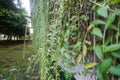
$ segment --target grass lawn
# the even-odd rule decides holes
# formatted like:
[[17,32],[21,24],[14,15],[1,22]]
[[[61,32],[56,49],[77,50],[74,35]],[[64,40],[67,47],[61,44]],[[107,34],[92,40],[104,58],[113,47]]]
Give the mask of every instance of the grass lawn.
[[[24,55],[25,55],[25,59],[23,61],[23,43],[19,44],[21,43],[17,44],[17,43],[14,45],[10,44],[12,45],[4,45],[6,46],[2,45],[4,44],[0,45],[0,76],[2,76],[6,78],[8,80],[14,80],[16,76],[19,76],[23,74],[22,72],[27,68],[29,63],[28,58],[31,54],[32,56],[33,50],[32,45],[30,42],[26,44]],[[22,71],[20,75],[20,73],[18,74],[15,73],[19,73],[17,72]],[[26,79],[22,79],[22,78],[19,80],[24,80]],[[20,70],[21,69],[23,70]]]

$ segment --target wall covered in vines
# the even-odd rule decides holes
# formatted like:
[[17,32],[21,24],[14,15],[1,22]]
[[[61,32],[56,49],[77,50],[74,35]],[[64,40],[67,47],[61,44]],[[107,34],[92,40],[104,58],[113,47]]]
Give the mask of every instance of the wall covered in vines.
[[119,78],[120,74],[120,8],[120,4],[119,6],[120,0],[35,0],[35,1],[32,13],[32,19],[33,29],[34,27],[33,43],[35,47],[35,52],[34,61],[35,61],[34,65],[37,64],[39,69],[39,72],[40,80],[116,80]]

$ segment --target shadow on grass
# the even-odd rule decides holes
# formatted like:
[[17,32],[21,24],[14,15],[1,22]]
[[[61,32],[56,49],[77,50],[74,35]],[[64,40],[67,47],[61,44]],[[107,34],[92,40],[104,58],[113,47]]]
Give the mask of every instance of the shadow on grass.
[[[10,80],[16,80],[14,79],[19,80],[17,79],[22,80],[27,80],[25,76],[27,76],[27,73],[24,72],[28,69],[27,68],[29,63],[28,58],[29,57],[32,55],[33,51],[32,43],[31,42],[27,42],[25,49],[24,56],[25,54],[25,58],[23,61],[23,41],[19,41],[18,43],[13,41],[13,42],[10,43],[2,42],[0,45],[0,74],[1,78],[3,76],[5,79]],[[3,44],[5,43],[5,45]]]

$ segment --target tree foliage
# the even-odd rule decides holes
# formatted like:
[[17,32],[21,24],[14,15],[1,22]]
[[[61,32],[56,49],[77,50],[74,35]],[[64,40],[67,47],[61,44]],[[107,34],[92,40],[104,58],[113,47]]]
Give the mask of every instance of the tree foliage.
[[[27,22],[26,15],[26,11],[25,13],[24,9],[18,8],[17,5],[14,4],[13,0],[1,0],[0,3],[0,33],[8,36],[11,38],[13,36],[17,37],[21,37],[24,36]],[[29,33],[29,28],[27,31],[27,36]]]

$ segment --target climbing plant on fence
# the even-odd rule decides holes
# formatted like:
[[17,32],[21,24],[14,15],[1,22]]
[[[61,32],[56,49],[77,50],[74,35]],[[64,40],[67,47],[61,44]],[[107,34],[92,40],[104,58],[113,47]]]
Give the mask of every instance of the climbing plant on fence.
[[[33,42],[35,47],[35,51],[36,55],[35,56],[36,60],[34,64],[38,64],[39,66],[39,71],[40,79],[43,80],[50,80],[55,79],[53,80],[64,79],[62,78],[69,80],[73,80],[73,76],[75,76],[75,73],[73,74],[68,71],[66,71],[64,66],[63,68],[62,64],[68,65],[66,66],[70,68],[72,68],[82,63],[83,67],[82,75],[85,75],[90,72],[94,78],[91,80],[114,80],[119,78],[120,74],[120,63],[119,65],[120,59],[120,11],[119,0],[105,0],[107,1],[99,0],[100,1],[94,0],[56,0],[48,0],[50,1],[44,0],[35,0],[35,2],[32,14],[32,20],[34,31],[34,36],[33,34],[34,39]],[[83,80],[87,80],[89,79],[85,79]],[[78,67],[81,68],[82,70],[82,67]]]

